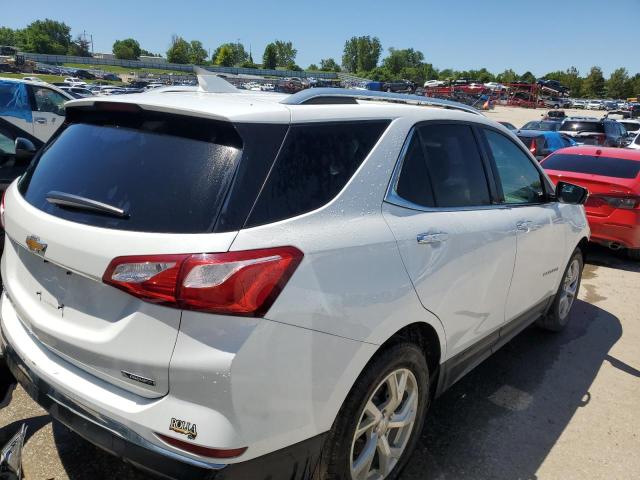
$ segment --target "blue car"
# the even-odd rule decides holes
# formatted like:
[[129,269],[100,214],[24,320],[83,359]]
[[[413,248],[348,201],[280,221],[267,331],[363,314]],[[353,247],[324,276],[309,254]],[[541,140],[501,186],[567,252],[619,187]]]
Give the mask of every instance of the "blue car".
[[555,131],[527,130],[517,130],[516,135],[539,161],[558,149],[577,145],[577,143],[570,137],[559,132]]

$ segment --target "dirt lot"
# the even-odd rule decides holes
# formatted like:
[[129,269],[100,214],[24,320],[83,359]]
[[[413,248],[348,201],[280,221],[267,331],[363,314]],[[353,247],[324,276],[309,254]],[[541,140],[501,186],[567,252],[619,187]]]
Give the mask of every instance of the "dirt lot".
[[[586,266],[580,297],[573,310],[569,327],[561,334],[548,334],[533,327],[526,330],[457,384],[434,404],[417,449],[403,476],[403,480],[427,480],[491,479],[520,480],[625,479],[640,478],[640,269],[640,264],[628,261],[624,255],[593,246]],[[18,389],[10,406],[0,412],[0,438],[14,433],[23,420],[30,426],[24,453],[24,467],[26,479],[144,479],[148,478],[88,444],[59,424],[52,424],[45,412],[30,400],[22,389]],[[518,126],[541,115],[544,111],[497,107],[488,117],[511,122]],[[600,116],[602,112],[575,112]]]

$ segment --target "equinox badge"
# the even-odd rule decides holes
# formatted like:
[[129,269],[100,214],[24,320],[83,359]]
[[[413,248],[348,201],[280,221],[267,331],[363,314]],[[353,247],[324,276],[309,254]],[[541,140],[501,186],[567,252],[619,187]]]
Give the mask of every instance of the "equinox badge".
[[40,238],[34,235],[29,235],[26,239],[26,243],[29,250],[39,255],[44,256],[47,246],[47,244],[40,241]]

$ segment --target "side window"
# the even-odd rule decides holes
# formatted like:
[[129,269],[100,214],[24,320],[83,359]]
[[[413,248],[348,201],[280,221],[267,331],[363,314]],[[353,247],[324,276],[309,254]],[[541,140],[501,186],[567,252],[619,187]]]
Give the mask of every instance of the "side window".
[[420,206],[427,207],[435,207],[435,202],[433,192],[430,183],[426,162],[419,135],[414,131],[404,157],[401,170],[396,187],[396,194],[402,198]]
[[388,125],[390,121],[378,121],[340,122],[291,125],[283,145],[247,223],[248,226],[260,225],[296,216],[319,208],[331,201],[344,187],[365,159]]
[[421,139],[435,201],[436,207],[461,207],[490,205],[491,201],[487,180],[478,147],[471,126],[460,124],[429,124],[420,126],[417,130]]
[[64,103],[68,100],[58,93],[48,88],[42,87],[32,87],[35,99],[36,111],[41,112],[53,113],[57,115],[64,116]]
[[0,160],[7,156],[11,156],[11,155],[15,154],[15,144],[14,140],[11,135],[1,129],[0,130]]
[[528,156],[511,140],[503,135],[492,130],[483,130],[496,165],[503,192],[505,204],[514,204],[540,203],[544,197],[541,175]]

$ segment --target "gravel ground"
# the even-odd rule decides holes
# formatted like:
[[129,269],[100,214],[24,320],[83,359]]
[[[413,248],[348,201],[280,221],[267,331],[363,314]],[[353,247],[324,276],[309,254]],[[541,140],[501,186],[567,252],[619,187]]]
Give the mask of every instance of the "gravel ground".
[[[629,261],[621,254],[593,246],[586,267],[579,300],[574,307],[569,327],[561,334],[549,334],[533,327],[526,330],[463,379],[434,403],[417,449],[403,475],[402,480],[446,480],[485,479],[524,480],[621,479],[640,478],[640,316],[640,264]],[[59,424],[52,424],[49,416],[18,387],[10,405],[0,412],[0,439],[9,438],[25,420],[29,427],[23,462],[26,480],[132,479],[141,480],[149,478],[89,444]],[[497,107],[488,117],[512,122],[517,126],[540,116],[544,111]],[[602,112],[575,113],[601,116]]]

